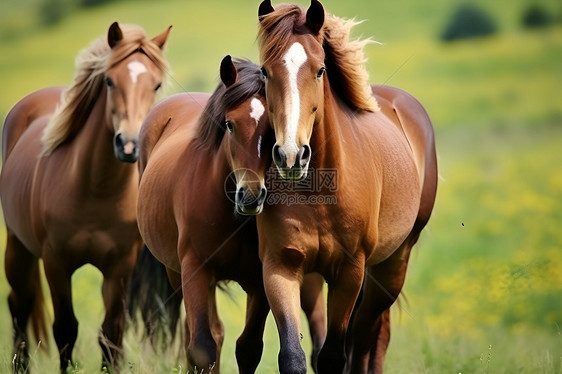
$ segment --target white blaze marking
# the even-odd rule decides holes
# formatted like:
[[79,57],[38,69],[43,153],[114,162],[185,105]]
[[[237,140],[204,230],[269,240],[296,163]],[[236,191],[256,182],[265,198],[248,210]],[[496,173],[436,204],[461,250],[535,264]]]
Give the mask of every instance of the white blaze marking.
[[256,127],[257,126],[262,116],[265,111],[265,109],[262,103],[259,99],[255,98],[253,98],[251,102],[251,108],[252,110],[250,114],[250,117],[254,119],[256,123]]
[[136,83],[139,75],[144,73],[147,72],[145,65],[138,61],[132,61],[127,65],[130,75],[131,79],[134,85]]
[[298,127],[300,115],[300,97],[298,87],[298,73],[301,67],[307,60],[307,55],[301,43],[295,42],[284,56],[283,61],[287,69],[289,75],[290,99],[286,102],[287,122],[285,132],[285,144],[282,146],[287,156],[287,166],[291,167],[294,165],[298,148],[296,141]]
[[258,158],[261,158],[261,147],[262,137],[261,134],[258,138],[258,143],[257,148],[258,154]]

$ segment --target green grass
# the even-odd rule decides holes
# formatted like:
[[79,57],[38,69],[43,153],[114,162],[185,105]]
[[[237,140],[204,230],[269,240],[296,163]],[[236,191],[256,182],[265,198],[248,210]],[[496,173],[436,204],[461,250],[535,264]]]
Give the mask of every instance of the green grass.
[[[368,68],[373,82],[398,86],[414,94],[426,107],[435,124],[441,177],[434,214],[412,256],[405,287],[406,301],[393,313],[393,334],[386,362],[387,373],[562,373],[562,279],[559,265],[562,261],[562,168],[560,153],[562,142],[562,25],[538,31],[523,31],[518,22],[529,1],[477,1],[498,21],[499,33],[488,38],[444,44],[436,40],[455,6],[446,0],[387,2],[325,0],[323,5],[337,15],[368,20],[357,27],[355,35],[374,38],[384,44],[367,46]],[[217,81],[219,62],[225,54],[250,57],[257,62],[256,17],[258,1],[123,1],[84,10],[74,10],[60,23],[45,29],[37,26],[36,0],[23,0],[16,3],[0,3],[0,118],[25,94],[48,85],[66,85],[72,80],[74,56],[116,20],[141,24],[151,36],[173,23],[167,54],[174,75],[167,93],[213,89]],[[76,374],[97,371],[102,357],[96,341],[103,316],[100,272],[89,266],[79,270],[73,278],[75,309],[80,322],[78,342],[75,350]],[[155,355],[132,329],[125,338],[124,373],[186,373],[180,345]],[[234,285],[233,297],[219,294],[219,309],[227,330],[222,359],[223,373],[235,373],[234,343],[244,325],[244,292]],[[10,316],[5,299],[9,291],[5,278],[0,276],[0,335],[5,337],[0,347],[0,373],[11,372]],[[258,373],[277,373],[278,336],[270,315],[265,333],[265,351]],[[53,339],[50,353],[33,352],[33,372],[56,372],[58,365]],[[562,12],[558,1],[540,2],[554,14]],[[305,328],[303,344],[308,354],[310,339]],[[0,229],[0,243],[5,242],[5,232]]]

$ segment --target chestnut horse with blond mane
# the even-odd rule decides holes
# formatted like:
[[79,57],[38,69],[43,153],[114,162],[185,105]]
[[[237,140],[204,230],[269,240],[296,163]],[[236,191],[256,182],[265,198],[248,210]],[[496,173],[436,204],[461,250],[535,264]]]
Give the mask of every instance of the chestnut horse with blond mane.
[[143,29],[135,25],[119,25],[115,22],[110,26],[107,36],[96,40],[76,57],[77,71],[73,84],[67,88],[52,87],[33,92],[16,104],[5,120],[2,143],[3,168],[0,178],[0,194],[7,231],[5,262],[6,274],[11,290],[8,300],[13,321],[15,358],[14,371],[28,372],[30,343],[26,330],[30,321],[37,338],[46,332],[38,259],[43,258],[45,273],[51,292],[55,317],[52,331],[60,353],[60,371],[64,372],[71,361],[73,349],[79,326],[72,307],[71,278],[74,271],[86,263],[94,264],[104,276],[102,291],[106,314],[102,325],[99,342],[103,352],[103,365],[115,367],[122,353],[122,341],[125,322],[125,300],[127,287],[141,242],[136,219],[138,172],[135,163],[138,154],[137,137],[143,119],[154,103],[156,93],[162,82],[167,64],[162,52],[170,29],[148,40]]
[[[138,212],[139,229],[144,240],[156,258],[164,264],[175,287],[181,288],[186,312],[186,338],[185,345],[188,361],[188,372],[201,373],[220,373],[220,354],[224,331],[216,306],[216,288],[219,281],[234,280],[247,292],[246,325],[236,345],[236,356],[240,373],[254,373],[260,360],[263,347],[262,337],[269,308],[263,287],[261,265],[258,256],[258,240],[254,216],[262,211],[266,195],[265,173],[271,163],[270,150],[274,141],[265,108],[264,85],[259,67],[247,60],[233,60],[227,55],[221,63],[220,72],[221,82],[211,95],[202,93],[181,93],[167,98],[154,107],[146,118],[141,131],[140,177]],[[325,316],[321,290],[321,279],[313,276],[306,279],[306,289],[303,293],[303,307],[309,320],[313,342],[318,349],[323,343],[325,332]]]
[[[313,191],[299,191],[302,202],[310,201],[311,194],[332,195],[338,203],[319,205],[308,203],[288,206],[279,204],[267,206],[257,220],[265,289],[277,325],[280,338],[279,367],[281,373],[306,373],[306,359],[300,343],[299,303],[299,286],[305,272],[318,271],[328,282],[328,333],[318,360],[318,373],[353,373],[380,372],[389,337],[388,310],[401,292],[411,249],[429,218],[434,204],[437,182],[437,167],[432,124],[425,110],[417,100],[401,90],[383,86],[370,87],[364,64],[363,48],[366,42],[349,40],[350,30],[354,23],[326,14],[321,4],[314,0],[306,11],[296,5],[282,4],[274,8],[269,0],[264,0],[259,7],[259,36],[262,70],[265,77],[268,115],[275,132],[276,143],[273,148],[273,159],[281,178],[297,182],[306,179],[312,164],[316,176],[328,170],[337,172],[337,189],[321,186]],[[352,312],[354,322],[349,330],[350,344],[346,358],[346,341]],[[355,305],[361,291],[361,303]]]

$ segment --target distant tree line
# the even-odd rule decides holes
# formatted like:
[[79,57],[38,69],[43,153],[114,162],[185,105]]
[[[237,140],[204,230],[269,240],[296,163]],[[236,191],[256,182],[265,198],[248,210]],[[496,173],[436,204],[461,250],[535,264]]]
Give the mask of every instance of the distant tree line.
[[43,25],[52,25],[57,23],[63,19],[67,15],[77,8],[84,7],[91,7],[107,3],[113,0],[81,0],[77,1],[73,0],[43,0],[39,7],[39,16],[40,20]]
[[[440,39],[447,42],[460,39],[464,39],[484,36],[493,34],[497,32],[498,28],[496,21],[486,11],[471,3],[467,3],[460,5],[454,10],[450,19],[440,36]],[[536,28],[545,27],[557,21],[562,21],[561,17],[556,17],[552,15],[545,9],[537,4],[533,4],[524,10],[521,19],[521,25],[526,28]]]

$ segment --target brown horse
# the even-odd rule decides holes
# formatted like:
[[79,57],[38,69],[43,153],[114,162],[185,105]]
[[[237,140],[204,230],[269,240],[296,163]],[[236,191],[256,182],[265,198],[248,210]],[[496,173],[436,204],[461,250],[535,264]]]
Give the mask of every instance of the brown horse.
[[60,355],[60,368],[63,373],[70,361],[78,330],[78,322],[74,314],[71,297],[71,274],[87,262],[96,266],[104,275],[102,292],[106,312],[99,340],[103,353],[103,365],[115,365],[120,357],[125,319],[125,291],[136,259],[140,241],[136,220],[136,206],[138,186],[137,156],[137,136],[143,119],[155,102],[155,94],[162,82],[166,66],[162,51],[170,28],[152,39],[147,39],[143,30],[136,25],[121,26],[113,22],[106,37],[100,38],[80,53],[77,59],[77,72],[73,84],[67,88],[48,88],[32,93],[17,103],[7,116],[3,131],[3,165],[0,181],[0,192],[7,232],[5,266],[11,292],[8,299],[14,327],[15,371],[27,371],[29,343],[26,328],[30,318],[36,332],[44,328],[41,288],[39,282],[39,258],[43,259],[44,269],[51,292],[55,316],[53,331]]
[[[351,315],[363,284],[362,302],[357,306],[351,333],[352,346],[348,368],[350,372],[381,371],[389,334],[388,310],[399,294],[403,285],[409,254],[432,210],[437,186],[437,171],[432,124],[421,104],[405,92],[387,87],[370,88],[364,64],[363,47],[366,42],[348,40],[353,23],[325,13],[321,4],[314,0],[306,11],[295,5],[283,4],[274,9],[269,0],[264,0],[259,7],[260,30],[259,34],[262,69],[265,77],[269,119],[275,131],[276,143],[273,148],[273,159],[282,178],[294,181],[308,180],[314,188],[296,190],[298,205],[278,204],[267,206],[257,220],[265,289],[280,335],[279,365],[281,373],[306,373],[305,357],[299,342],[298,295],[302,275],[313,270],[321,273],[328,282],[328,333],[318,360],[319,373],[342,373],[346,363],[345,342]],[[330,172],[337,183],[331,185],[323,182]],[[327,201],[331,204],[314,204],[318,201]]]
[[[237,342],[236,355],[240,373],[253,373],[258,365],[263,349],[262,335],[269,308],[264,292],[258,250],[257,234],[254,215],[261,213],[266,194],[264,177],[271,162],[270,151],[274,139],[265,111],[264,83],[261,77],[260,67],[246,60],[232,61],[228,55],[221,63],[220,76],[222,81],[212,95],[197,93],[177,94],[162,101],[150,112],[141,130],[140,180],[138,210],[139,227],[143,238],[155,257],[167,267],[172,282],[182,290],[186,312],[186,350],[190,372],[219,372],[223,327],[217,313],[215,295],[217,282],[224,280],[236,280],[247,293],[247,312],[245,329]],[[312,278],[307,285],[312,286],[303,304],[312,326],[314,341],[322,344],[325,332],[321,287],[316,287],[318,279]]]

